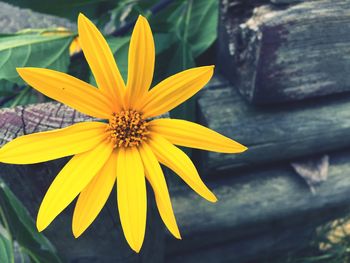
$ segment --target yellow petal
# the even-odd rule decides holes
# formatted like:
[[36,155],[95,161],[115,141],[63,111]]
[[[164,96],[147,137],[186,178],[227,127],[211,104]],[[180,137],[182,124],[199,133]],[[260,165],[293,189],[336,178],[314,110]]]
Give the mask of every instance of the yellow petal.
[[77,37],[79,36],[75,37],[71,43],[69,48],[69,52],[70,56],[72,56],[80,52],[81,50],[81,46],[79,42],[79,37]]
[[157,116],[162,114],[174,108],[191,97],[199,91],[212,78],[214,66],[203,66],[205,67],[200,67],[189,69],[174,75],[164,80],[158,84],[147,94],[143,103],[139,110],[143,112],[145,118]]
[[128,78],[126,95],[125,99],[128,107],[136,109],[137,105],[144,95],[148,90],[152,82],[153,76],[155,57],[155,52],[154,41],[151,29],[146,18],[139,16],[134,28],[131,38],[130,42],[128,60]]
[[97,84],[102,93],[111,98],[114,103],[114,111],[117,111],[121,109],[123,105],[123,100],[125,89],[125,85],[116,63],[112,52],[103,36],[94,24],[86,17],[82,14],[79,14],[78,21],[79,42],[82,48],[83,52],[95,78]]
[[134,251],[139,252],[142,246],[144,238],[146,225],[147,203],[146,188],[143,165],[137,148],[133,147],[127,148],[120,148],[118,155],[117,168],[117,189],[118,207],[120,219],[125,238]]
[[72,226],[73,233],[76,238],[78,237],[88,228],[98,215],[104,206],[106,202],[115,183],[117,172],[117,151],[113,151],[113,152],[106,163],[102,168],[86,187],[83,190],[80,194],[75,207],[74,212]]
[[174,144],[187,147],[195,148],[212,151],[218,152],[229,153],[238,153],[247,150],[247,148],[239,143],[232,140],[216,132],[201,125],[191,122],[183,120],[173,119],[157,119],[150,122],[149,129],[154,132],[161,135]]
[[105,141],[92,150],[74,156],[64,167],[56,177],[49,188],[40,206],[37,218],[37,227],[39,231],[43,230],[54,220],[56,216],[68,206],[73,200],[86,186],[98,172],[107,161],[113,149],[113,145]]
[[22,79],[35,89],[47,96],[53,99],[63,103],[85,114],[99,118],[108,119],[113,112],[112,109],[112,102],[100,92],[100,91],[89,84],[67,74],[52,70],[40,68],[31,68],[17,68],[17,70]]
[[218,200],[215,196],[205,185],[201,179],[194,165],[188,156],[182,151],[167,140],[161,136],[151,132],[151,137],[149,143],[158,160],[163,164],[171,169],[176,173],[195,191],[204,198],[211,202],[215,202]]
[[169,230],[176,238],[181,239],[179,231],[174,214],[168,190],[166,182],[162,170],[158,161],[156,157],[149,146],[144,142],[139,149],[142,160],[144,165],[146,177],[150,183],[154,191],[157,205],[160,214],[163,221]]
[[45,132],[41,132],[23,136],[17,138],[8,143],[0,149],[0,162],[19,164],[26,164],[42,162],[76,154],[88,151],[93,148],[106,138],[108,134],[105,132],[107,124],[97,122],[84,122],[82,123],[78,123],[65,128]]

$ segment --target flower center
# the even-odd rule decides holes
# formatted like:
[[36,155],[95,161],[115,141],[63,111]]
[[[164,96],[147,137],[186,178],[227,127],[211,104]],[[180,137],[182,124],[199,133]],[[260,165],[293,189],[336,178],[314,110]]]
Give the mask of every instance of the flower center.
[[147,128],[148,124],[147,121],[142,118],[142,114],[136,111],[132,110],[127,110],[117,113],[113,113],[111,118],[109,122],[107,130],[109,131],[110,135],[110,140],[114,143],[114,147],[129,147],[136,146],[140,145],[142,141],[147,140],[147,136],[149,132]]

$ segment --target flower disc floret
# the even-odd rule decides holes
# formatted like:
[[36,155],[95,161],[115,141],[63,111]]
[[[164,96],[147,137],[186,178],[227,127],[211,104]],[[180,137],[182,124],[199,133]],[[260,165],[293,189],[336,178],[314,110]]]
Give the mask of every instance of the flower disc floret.
[[147,140],[147,135],[148,137],[149,132],[147,128],[148,124],[147,121],[142,118],[142,114],[134,110],[127,110],[117,113],[113,113],[111,119],[110,117],[109,123],[107,129],[110,134],[110,139],[114,144],[114,148],[121,147],[128,147],[139,146],[143,140]]

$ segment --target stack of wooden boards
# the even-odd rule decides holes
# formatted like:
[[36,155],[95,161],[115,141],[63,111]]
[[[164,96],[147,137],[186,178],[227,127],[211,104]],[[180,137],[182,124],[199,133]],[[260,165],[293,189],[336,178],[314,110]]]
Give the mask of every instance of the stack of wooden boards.
[[[287,252],[301,250],[306,247],[316,227],[323,223],[348,213],[348,203],[350,199],[350,151],[346,149],[350,144],[350,94],[346,93],[350,88],[350,36],[350,2],[345,0],[294,1],[290,0],[221,0],[217,66],[221,72],[198,96],[198,121],[248,146],[250,150],[239,155],[196,152],[196,163],[209,186],[218,196],[219,202],[215,204],[207,203],[182,184],[177,188],[170,182],[173,204],[183,240],[178,241],[164,232],[158,215],[151,203],[146,242],[140,257],[133,254],[125,244],[116,213],[114,196],[95,224],[81,239],[73,240],[69,230],[71,209],[60,216],[46,233],[68,262],[140,262],[257,262],[285,256]],[[22,134],[62,127],[89,118],[59,104],[48,103],[0,110],[0,145]],[[44,164],[25,166],[0,165],[0,176],[4,178],[34,215],[47,186],[67,159]],[[314,195],[290,167],[289,162],[325,153],[330,155],[329,179],[318,187]]]
[[[279,256],[303,249],[310,239],[310,234],[321,223],[349,212],[348,207],[350,188],[350,144],[349,134],[350,130],[350,77],[350,1],[339,0],[295,1],[242,0],[221,0],[217,65],[222,75],[214,84],[203,92],[198,101],[200,122],[248,146],[249,150],[241,155],[228,155],[213,153],[200,155],[202,168],[211,180],[220,175],[222,191],[232,196],[220,196],[223,203],[216,208],[216,226],[222,233],[216,246],[205,250],[206,259],[211,255],[222,258],[222,262],[245,262],[265,259],[269,262]],[[293,170],[289,163],[296,160],[303,160],[322,154],[330,155],[329,179],[312,194]]]

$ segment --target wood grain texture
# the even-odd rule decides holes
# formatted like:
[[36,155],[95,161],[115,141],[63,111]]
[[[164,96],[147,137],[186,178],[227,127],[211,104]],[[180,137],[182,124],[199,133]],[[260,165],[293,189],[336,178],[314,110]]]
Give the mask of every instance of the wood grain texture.
[[[219,59],[221,63],[221,70],[235,85],[249,101],[258,104],[264,104],[292,100],[300,100],[306,98],[350,91],[350,74],[350,30],[350,2],[345,0],[327,0],[307,1],[290,5],[274,5],[257,2],[250,4],[232,0],[230,1],[222,1],[221,11]],[[239,12],[240,7],[245,12]],[[232,3],[237,3],[233,7]]]
[[[148,202],[148,220],[145,243],[139,255],[133,252],[126,243],[119,220],[115,191],[113,191],[108,204],[102,211],[100,215],[88,230],[78,239],[74,239],[71,229],[71,223],[73,212],[74,202],[62,213],[53,222],[44,232],[56,247],[64,262],[71,263],[84,262],[88,263],[97,262],[107,263],[112,262],[162,262],[163,254],[163,243],[164,233],[162,224],[153,201],[154,197],[150,194]],[[45,103],[0,110],[0,146],[20,135],[60,128],[79,122],[92,120],[91,118],[59,103]],[[30,165],[16,165],[0,164],[0,175],[29,210],[34,219],[42,199],[50,184],[69,158],[63,158],[55,161]]]
[[280,255],[285,256],[287,252],[296,251],[305,248],[306,244],[310,239],[316,226],[330,220],[344,215],[349,212],[350,190],[350,151],[348,150],[330,155],[329,175],[328,180],[316,188],[316,194],[312,194],[307,185],[293,170],[290,165],[275,165],[268,167],[258,167],[245,171],[230,171],[224,174],[222,173],[212,174],[208,184],[217,196],[219,201],[215,204],[209,203],[199,197],[191,191],[181,189],[173,193],[173,204],[183,238],[180,243],[168,238],[166,244],[166,262],[203,262],[229,262],[259,262],[263,259],[275,259]]
[[304,156],[332,151],[350,146],[350,106],[350,95],[342,95],[276,106],[264,107],[259,107],[251,105],[242,98],[233,87],[227,85],[220,88],[208,89],[204,91],[199,99],[199,111],[202,123],[223,134],[246,145],[250,149],[242,154],[233,154],[207,153],[201,152],[202,163],[205,171],[223,170],[236,167],[248,166],[279,161],[285,161]]

